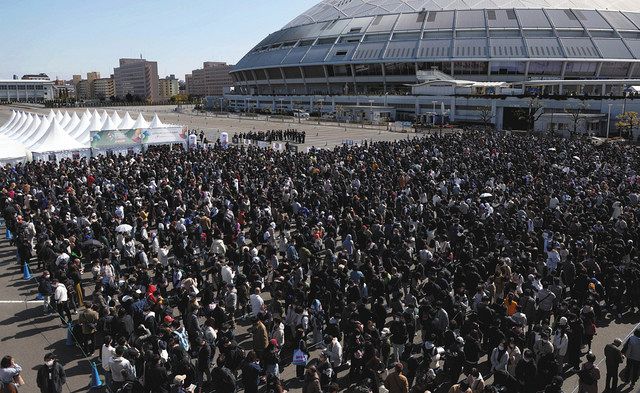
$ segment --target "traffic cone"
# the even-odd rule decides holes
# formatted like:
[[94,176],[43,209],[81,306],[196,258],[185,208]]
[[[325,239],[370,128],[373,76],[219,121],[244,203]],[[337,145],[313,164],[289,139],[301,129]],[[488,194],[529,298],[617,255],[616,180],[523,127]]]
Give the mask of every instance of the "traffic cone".
[[74,346],[73,330],[73,326],[72,323],[68,323],[67,326],[67,334],[66,345],[69,346]]
[[8,240],[12,240],[13,238],[11,231],[7,228],[6,227],[5,235],[5,239]]
[[24,263],[23,268],[23,279],[26,280],[30,280],[32,277],[29,267],[27,263]]
[[91,388],[99,388],[103,386],[104,384],[100,377],[95,363],[91,361]]

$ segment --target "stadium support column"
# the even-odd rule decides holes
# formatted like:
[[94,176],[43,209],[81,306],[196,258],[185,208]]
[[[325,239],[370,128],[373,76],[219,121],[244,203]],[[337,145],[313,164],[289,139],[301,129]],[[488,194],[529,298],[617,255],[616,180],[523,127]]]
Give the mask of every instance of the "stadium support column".
[[[456,117],[455,115],[456,107],[456,98],[455,96],[451,98],[450,103],[449,118],[449,122],[454,122]],[[444,118],[444,113],[443,116]]]

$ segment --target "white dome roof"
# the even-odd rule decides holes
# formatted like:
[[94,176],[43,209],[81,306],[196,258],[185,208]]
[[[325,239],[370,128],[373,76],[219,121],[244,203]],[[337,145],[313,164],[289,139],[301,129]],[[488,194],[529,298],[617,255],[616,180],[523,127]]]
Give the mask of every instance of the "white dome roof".
[[379,15],[420,12],[426,11],[485,9],[587,9],[629,11],[640,11],[640,2],[633,0],[323,0],[287,24],[285,28],[312,23],[341,19]]

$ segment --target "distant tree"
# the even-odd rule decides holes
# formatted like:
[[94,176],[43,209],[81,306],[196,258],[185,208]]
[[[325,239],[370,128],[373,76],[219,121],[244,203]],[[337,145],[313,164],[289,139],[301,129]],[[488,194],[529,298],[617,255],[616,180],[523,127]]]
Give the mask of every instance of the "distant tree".
[[525,121],[527,125],[527,132],[533,131],[536,121],[544,114],[544,110],[542,104],[538,98],[534,98],[529,100],[528,107],[520,109],[518,115],[519,119]]
[[621,136],[631,139],[633,134],[633,130],[640,126],[640,119],[637,112],[629,111],[624,113],[620,114],[616,117],[617,119],[616,126],[619,131]]
[[588,103],[582,102],[573,108],[565,108],[565,113],[569,114],[572,120],[573,128],[573,134],[577,134],[577,130],[578,124],[582,121],[586,120],[585,112],[589,107]]
[[492,109],[493,108],[484,106],[482,107],[478,107],[477,111],[480,119],[485,129],[486,130],[493,126],[493,121],[492,123],[493,118]]

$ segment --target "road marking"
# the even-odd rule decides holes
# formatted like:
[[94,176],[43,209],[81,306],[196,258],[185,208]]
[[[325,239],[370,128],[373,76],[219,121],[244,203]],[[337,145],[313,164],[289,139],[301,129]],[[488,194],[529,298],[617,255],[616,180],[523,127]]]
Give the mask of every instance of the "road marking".
[[32,304],[43,303],[43,300],[0,300],[0,304],[25,304],[23,303]]
[[[639,323],[635,325],[635,326],[627,335],[622,341],[623,345],[629,339],[634,332],[634,331],[640,327],[640,323]],[[600,365],[606,359],[603,355],[595,365],[596,367]],[[579,387],[579,382],[578,380],[578,385],[573,389],[571,393],[575,393],[578,391]]]

